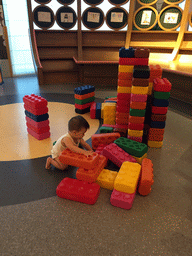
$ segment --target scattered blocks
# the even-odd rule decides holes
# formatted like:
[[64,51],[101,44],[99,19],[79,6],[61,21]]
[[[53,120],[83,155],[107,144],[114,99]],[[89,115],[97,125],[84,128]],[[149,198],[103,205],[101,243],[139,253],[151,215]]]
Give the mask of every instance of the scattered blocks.
[[68,178],[65,178],[61,181],[56,190],[57,196],[67,199],[84,203],[93,205],[94,204],[95,204],[98,198],[100,191],[100,187],[99,185],[95,183],[91,183],[91,184],[87,182],[74,179],[70,178],[66,177]]
[[97,183],[101,186],[99,187],[105,188],[111,190],[115,189],[114,188],[114,182],[117,175],[117,172],[106,169],[103,169],[101,173],[99,175],[97,179]]
[[114,189],[111,195],[110,202],[112,205],[118,207],[129,210],[130,209],[132,208],[133,203],[135,196],[136,193],[130,194],[118,191]]
[[67,149],[64,150],[59,157],[60,162],[64,163],[65,164],[78,167],[82,167],[87,169],[91,169],[95,167],[97,164],[99,159],[99,155],[95,153],[94,153],[90,156],[88,156],[88,157],[82,154],[77,153],[73,152],[67,148]]
[[92,138],[92,147],[94,151],[100,144],[105,144],[107,145],[111,143],[120,137],[120,134],[116,133],[106,133],[104,134],[96,134],[92,135],[91,140]]

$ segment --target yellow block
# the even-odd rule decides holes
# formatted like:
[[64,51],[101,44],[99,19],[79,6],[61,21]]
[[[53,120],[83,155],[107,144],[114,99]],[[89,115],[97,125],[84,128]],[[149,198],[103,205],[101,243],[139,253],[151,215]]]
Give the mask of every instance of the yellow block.
[[119,86],[117,88],[117,92],[120,93],[131,93],[131,87],[127,87]]
[[128,135],[131,136],[138,137],[142,137],[143,135],[143,130],[134,130],[128,129]]
[[153,83],[154,82],[150,82],[148,88],[148,95],[152,95]]
[[117,172],[108,170],[109,169],[103,169],[99,176],[98,177],[96,182],[103,188],[110,189],[108,190],[113,190],[114,188],[114,182],[117,175]]
[[103,120],[104,112],[104,107],[107,106],[115,106],[116,108],[116,103],[114,102],[115,103],[111,102],[108,102],[104,103],[104,101],[101,105],[101,117]]
[[134,193],[136,190],[137,185],[139,178],[141,169],[141,165],[137,163],[133,163],[131,162],[125,161],[121,166],[114,183],[114,189],[118,191],[130,194]]
[[118,70],[120,72],[134,73],[133,72],[134,66],[132,65],[119,65]]
[[142,87],[136,86],[132,86],[131,89],[131,93],[136,94],[141,94],[146,95],[148,92],[148,87]]
[[148,146],[154,148],[161,148],[163,145],[163,141],[149,141],[148,139]]
[[114,125],[116,124],[116,103],[106,103],[104,107],[103,118],[103,124],[107,124]]
[[146,153],[141,157],[136,157],[132,155],[133,159],[134,157],[138,163],[141,164],[144,158],[147,158],[147,153]]

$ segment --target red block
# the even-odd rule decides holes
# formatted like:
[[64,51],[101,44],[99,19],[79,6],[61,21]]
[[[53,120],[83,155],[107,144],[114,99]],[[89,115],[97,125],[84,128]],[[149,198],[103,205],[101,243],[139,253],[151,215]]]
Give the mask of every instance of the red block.
[[119,58],[119,65],[137,65],[144,66],[148,66],[148,63],[149,59],[147,58]]
[[91,169],[95,167],[97,164],[99,157],[99,155],[95,153],[89,156],[88,157],[82,154],[77,153],[73,152],[67,148],[67,149],[64,150],[59,157],[60,162],[61,162],[68,165],[79,167],[83,167],[87,169]]
[[171,90],[172,85],[166,78],[160,79],[162,78],[155,78],[153,81],[153,85],[154,91],[165,92],[170,92]]
[[29,105],[25,104],[24,105],[25,110],[26,110],[35,115],[42,115],[47,113],[48,112],[48,108],[47,107],[41,108],[34,108]]
[[158,78],[157,77],[161,78],[162,76],[162,67],[161,69],[160,65],[149,65],[150,71],[150,76],[149,81],[152,82],[153,82],[154,78]]
[[141,124],[137,123],[130,123],[129,121],[128,125],[128,129],[135,130],[140,130],[140,131],[144,129],[144,123]]
[[130,116],[129,116],[129,122],[131,123],[135,123],[138,124],[136,123],[143,124],[144,123],[145,117]]
[[36,94],[33,94],[29,95],[25,95],[23,98],[24,103],[28,105],[32,108],[44,108],[46,107],[48,103],[47,100],[46,101],[43,97],[35,95]]
[[26,116],[25,116],[27,123],[31,124],[32,126],[37,128],[41,128],[49,126],[49,120],[48,119],[44,121],[38,122],[37,122],[30,118]]
[[98,198],[100,191],[100,186],[96,183],[91,183],[91,184],[87,182],[74,179],[70,178],[66,177],[68,178],[65,178],[61,181],[56,190],[57,196],[67,199],[84,203],[89,204],[95,204]]
[[139,195],[140,194],[144,196],[148,195],[151,191],[151,187],[154,182],[153,177],[153,165],[151,160],[146,158],[144,158],[141,165],[141,173],[138,188]]
[[100,154],[98,155],[103,155],[103,149],[108,145],[106,144],[100,144],[95,151],[95,153]]
[[93,102],[89,102],[91,103],[82,104],[82,105],[75,103],[75,108],[78,109],[82,110],[88,108],[89,106],[90,108]]
[[85,94],[83,95],[75,94],[75,97],[74,95],[75,99],[77,99],[82,100],[93,97],[95,96],[95,92],[90,92],[92,93]]
[[111,195],[110,202],[112,205],[118,207],[129,210],[130,209],[132,208],[133,203],[135,196],[136,193],[130,194],[122,192],[120,192],[114,189]]
[[160,107],[152,106],[152,113],[155,114],[160,114],[165,115],[167,113],[168,109],[168,107]]
[[132,80],[133,74],[134,73],[126,72],[119,72],[118,75],[118,79],[127,80]]
[[106,165],[108,160],[105,156],[101,155],[99,155],[99,160],[97,162],[97,166],[92,169],[86,169],[82,167],[77,170],[76,175],[77,179],[79,180],[86,181],[90,183],[96,182],[97,179],[99,175]]
[[42,140],[50,137],[50,132],[47,132],[39,134],[32,130],[33,129],[27,128],[28,133],[34,137],[39,140]]
[[131,97],[131,94],[129,93],[117,93],[117,100],[122,100],[129,101]]
[[130,155],[122,149],[117,145],[115,143],[111,143],[103,149],[103,155],[105,156],[111,161],[119,167],[121,167],[122,163],[126,161],[133,162],[133,163],[137,163],[137,161]]
[[149,128],[149,133],[147,134],[155,136],[158,135],[163,135],[165,130],[166,129],[154,128]]
[[133,78],[132,81],[132,85],[134,86],[145,87],[149,86],[149,79],[139,78]]
[[164,135],[155,134],[157,135],[155,135],[151,134],[149,135],[148,136],[148,140],[153,141],[163,141]]
[[142,142],[142,137],[138,137],[130,136],[128,134],[128,139],[134,140],[135,141],[143,143]]
[[118,86],[127,87],[131,87],[132,85],[132,80],[130,80],[126,79],[128,80],[118,79]]
[[96,119],[96,102],[92,103],[92,104],[90,108],[90,118],[92,119]]
[[50,128],[49,126],[44,127],[40,128],[38,128],[34,126],[27,122],[26,124],[28,128],[29,128],[35,132],[35,133],[40,134],[44,133],[49,132]]
[[134,102],[146,102],[147,100],[147,95],[141,94],[132,94],[131,92],[131,101]]
[[122,113],[129,113],[130,107],[131,106],[126,105],[128,106],[124,105],[126,106],[118,105],[116,107],[116,111]]
[[106,133],[102,134],[96,134],[92,135],[92,147],[94,150],[101,144],[107,144],[107,145],[111,143],[120,137],[120,134],[116,133]]
[[127,130],[128,128],[128,124],[116,124],[116,128],[125,129]]

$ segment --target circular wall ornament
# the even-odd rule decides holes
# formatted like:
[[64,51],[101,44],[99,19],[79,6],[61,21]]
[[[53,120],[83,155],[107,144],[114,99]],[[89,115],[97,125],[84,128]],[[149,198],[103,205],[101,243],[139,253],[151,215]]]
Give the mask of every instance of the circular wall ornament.
[[54,13],[51,8],[50,8],[46,6],[37,6],[33,11],[33,19],[36,25],[41,28],[43,29],[47,29],[53,26],[53,25],[55,21]]
[[75,11],[70,7],[64,6],[66,7],[63,7],[59,8],[56,14],[56,21],[59,26],[64,29],[70,29],[75,26],[77,19],[77,17]]
[[83,1],[89,5],[95,6],[100,4],[105,0],[85,0]]
[[159,14],[158,19],[158,24],[160,28],[166,31],[175,30],[179,27],[181,22],[182,16],[182,9],[180,7],[173,5],[168,5],[170,6],[166,6],[164,9],[163,8]]
[[36,0],[34,1],[40,4],[47,4],[53,0]]
[[184,1],[185,0],[164,0],[165,3],[170,4],[178,4]]
[[75,0],[57,0],[59,3],[64,5],[68,5],[72,4]]
[[129,0],[107,0],[112,4],[118,6],[126,4]]
[[100,28],[103,25],[104,21],[104,14],[102,10],[100,8],[96,7],[89,7],[83,12],[82,17],[82,21],[85,26],[86,27],[92,30]]
[[148,6],[142,6],[135,12],[133,22],[135,27],[141,31],[146,31],[151,29],[156,25],[158,17],[158,13],[156,9],[154,7]]
[[113,7],[107,12],[106,17],[106,22],[109,27],[115,30],[118,30],[123,28],[127,25],[128,17],[128,13],[124,8],[118,7]]
[[151,5],[155,4],[158,0],[137,0],[139,4],[144,5]]

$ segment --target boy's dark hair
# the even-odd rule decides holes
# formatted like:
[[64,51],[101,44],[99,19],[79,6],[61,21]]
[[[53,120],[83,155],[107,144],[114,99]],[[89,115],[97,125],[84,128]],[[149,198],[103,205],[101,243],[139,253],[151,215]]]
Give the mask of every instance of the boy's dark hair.
[[73,117],[69,120],[68,125],[68,130],[71,131],[76,130],[74,131],[79,131],[83,128],[88,129],[90,128],[89,124],[82,116],[78,115],[78,116]]

